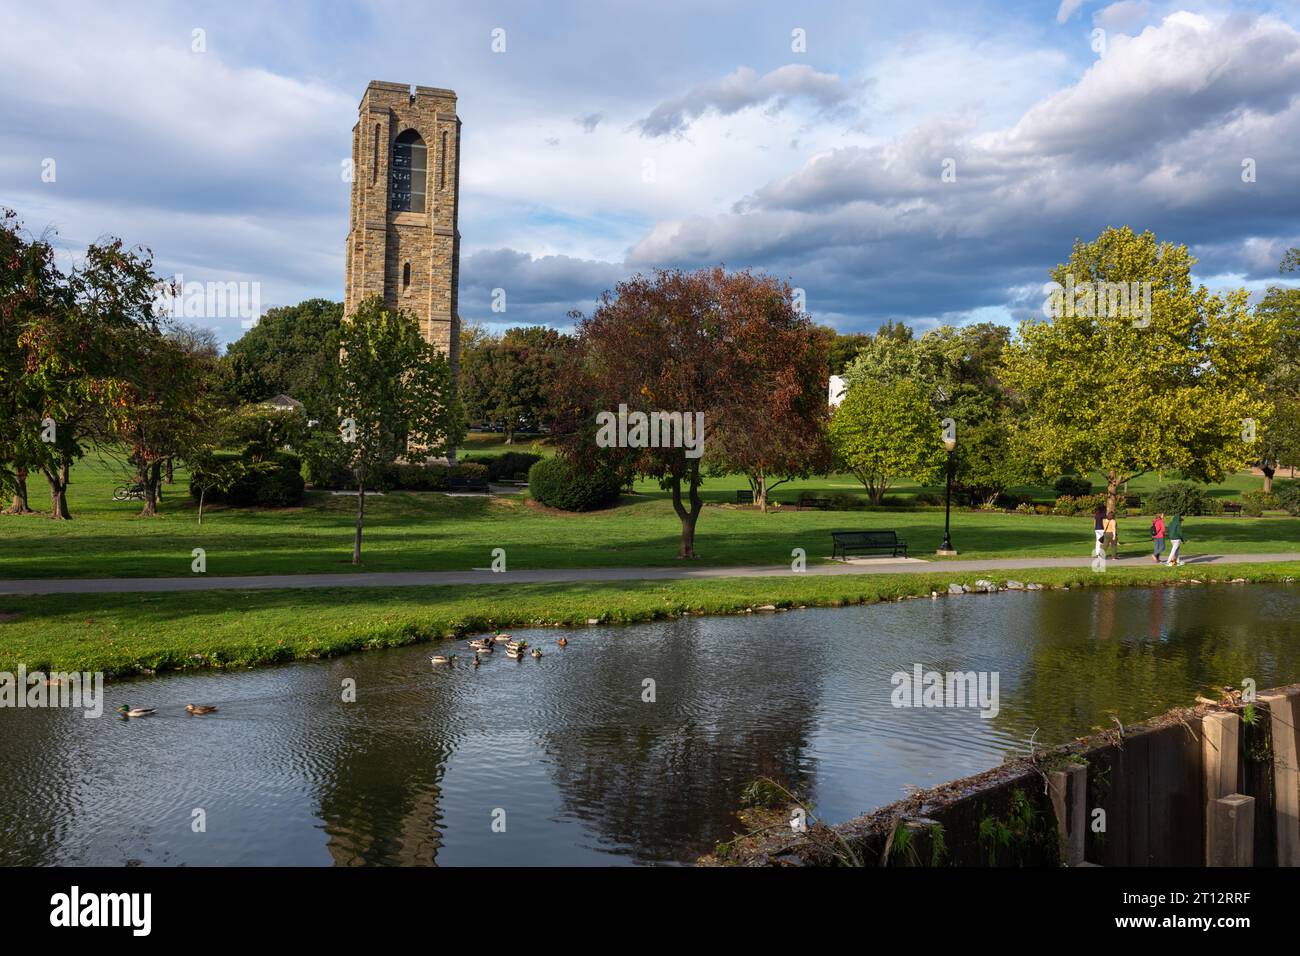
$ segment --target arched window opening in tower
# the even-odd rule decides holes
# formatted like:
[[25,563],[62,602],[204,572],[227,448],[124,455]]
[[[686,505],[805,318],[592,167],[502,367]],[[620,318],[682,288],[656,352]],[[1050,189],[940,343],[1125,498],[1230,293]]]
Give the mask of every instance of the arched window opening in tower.
[[425,198],[427,167],[427,147],[416,130],[407,130],[398,136],[394,145],[391,164],[390,199],[392,211],[423,213],[425,209]]
[[410,284],[411,270],[410,262],[405,262],[403,268],[402,284],[404,290],[408,288]]

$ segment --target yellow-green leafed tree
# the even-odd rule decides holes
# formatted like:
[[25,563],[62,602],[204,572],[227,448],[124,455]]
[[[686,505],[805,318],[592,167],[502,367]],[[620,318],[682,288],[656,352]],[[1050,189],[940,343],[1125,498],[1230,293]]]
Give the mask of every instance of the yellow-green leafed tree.
[[837,457],[865,486],[874,505],[881,503],[892,479],[905,478],[925,483],[938,474],[945,460],[941,421],[932,411],[927,394],[921,386],[909,380],[891,382],[865,381],[851,387],[832,417],[828,432],[831,445]]
[[1076,242],[1069,261],[1052,270],[1053,283],[1044,287],[1049,317],[1021,322],[1016,340],[1006,352],[1003,382],[1023,399],[1025,410],[1018,422],[1018,444],[1044,475],[1098,470],[1106,476],[1108,512],[1113,515],[1119,485],[1147,471],[1177,469],[1195,480],[1219,481],[1257,456],[1250,443],[1269,413],[1262,386],[1272,353],[1273,326],[1250,310],[1244,288],[1219,296],[1191,282],[1194,260],[1185,246],[1158,242],[1151,232],[1136,234],[1128,227],[1106,229],[1093,243]]

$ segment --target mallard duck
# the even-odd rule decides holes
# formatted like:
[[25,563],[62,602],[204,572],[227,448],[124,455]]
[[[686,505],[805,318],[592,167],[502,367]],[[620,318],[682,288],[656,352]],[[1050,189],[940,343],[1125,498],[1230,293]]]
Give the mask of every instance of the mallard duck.
[[191,703],[186,705],[186,711],[191,714],[202,715],[217,712],[218,707],[209,705],[195,705]]
[[529,646],[526,641],[511,641],[506,644],[508,650],[521,650],[525,649]]
[[492,646],[488,646],[476,648],[476,655],[489,655],[495,652]]
[[558,646],[563,647],[567,646],[568,642],[566,637],[561,636],[558,641]]
[[525,655],[523,651],[519,649],[512,649],[507,649],[507,656],[512,659],[517,660],[521,660]]
[[531,657],[538,658],[542,657],[542,652],[537,648],[533,648],[531,652]]
[[481,665],[481,659],[476,655],[473,659],[472,665],[475,669]]
[[435,655],[430,658],[432,664],[436,665],[449,664],[455,660],[456,655],[445,656],[439,655]]
[[124,717],[131,718],[140,718],[154,715],[157,711],[153,708],[131,708],[126,705],[122,705],[117,708],[117,712]]

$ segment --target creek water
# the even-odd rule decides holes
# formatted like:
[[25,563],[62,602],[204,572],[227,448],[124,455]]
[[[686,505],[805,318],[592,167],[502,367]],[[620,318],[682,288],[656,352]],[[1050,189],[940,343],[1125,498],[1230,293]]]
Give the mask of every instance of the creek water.
[[[583,865],[688,863],[735,833],[741,790],[758,776],[772,777],[809,795],[819,817],[836,823],[925,787],[989,768],[1030,742],[1051,745],[1120,721],[1126,725],[1248,677],[1261,689],[1300,679],[1300,586],[1218,586],[1195,588],[1015,592],[731,617],[690,617],[632,626],[512,631],[545,651],[543,658],[512,661],[499,651],[475,669],[465,642],[443,642],[249,671],[184,673],[109,683],[104,717],[86,720],[78,709],[0,709],[0,864],[7,865]],[[895,707],[893,674],[923,670],[997,673],[1000,709],[987,719],[975,708]],[[155,717],[125,721],[111,714],[120,703],[158,708]],[[187,702],[218,705],[215,715],[189,716]],[[433,653],[459,655],[451,666],[430,665]],[[348,679],[356,681],[356,702],[341,700]]]

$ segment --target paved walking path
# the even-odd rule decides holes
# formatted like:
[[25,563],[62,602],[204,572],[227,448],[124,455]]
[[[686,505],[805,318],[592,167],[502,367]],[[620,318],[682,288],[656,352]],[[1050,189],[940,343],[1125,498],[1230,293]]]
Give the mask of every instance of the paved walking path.
[[[445,572],[379,572],[273,575],[223,576],[194,575],[187,577],[0,580],[0,594],[45,594],[167,592],[232,589],[239,590],[305,588],[349,588],[490,584],[556,583],[792,576],[790,566],[677,566],[665,567],[586,568],[523,570],[494,573],[486,569]],[[1041,557],[1035,558],[927,561],[918,559],[860,558],[844,562],[810,564],[804,573],[811,575],[838,575],[908,573],[927,571],[950,573],[1091,567],[1090,557]],[[1272,554],[1209,554],[1188,556],[1183,563],[1188,567],[1216,564],[1300,561],[1300,552]],[[1152,567],[1149,556],[1107,560],[1107,567]]]

